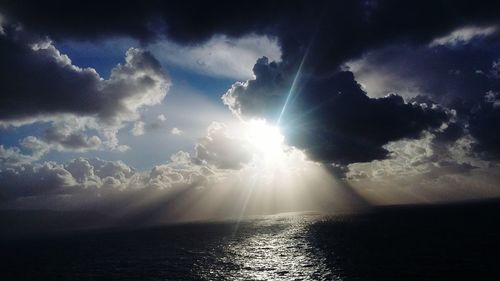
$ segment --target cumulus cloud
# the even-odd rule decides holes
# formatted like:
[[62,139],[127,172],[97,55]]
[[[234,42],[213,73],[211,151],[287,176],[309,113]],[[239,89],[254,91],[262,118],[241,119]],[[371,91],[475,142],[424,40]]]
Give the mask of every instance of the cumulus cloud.
[[[2,161],[0,169],[0,180],[5,183],[0,191],[0,199],[5,202],[33,196],[57,197],[84,194],[95,200],[100,196],[104,195],[109,196],[108,200],[113,200],[113,196],[134,191],[174,188],[187,188],[193,186],[203,186],[217,181],[217,173],[207,166],[195,164],[191,161],[180,161],[176,155],[171,162],[153,167],[150,171],[138,171],[120,161],[108,161],[97,158],[77,158],[62,164],[53,162],[33,163],[26,161],[13,166],[8,162]],[[0,153],[4,154],[5,149],[0,146]],[[6,152],[12,155],[15,151]]]
[[[259,87],[261,94],[227,95],[228,101],[231,96],[235,104],[232,109],[251,111],[252,103],[254,109],[264,107],[259,114],[276,118],[276,110],[266,110],[272,107],[281,108],[301,61],[305,58],[302,71],[305,77],[310,76],[300,86],[299,102],[304,104],[302,109],[294,108],[298,117],[310,110],[314,113],[307,124],[298,124],[302,128],[307,126],[321,129],[303,130],[299,128],[297,132],[304,133],[314,139],[322,139],[321,144],[327,144],[331,136],[327,133],[339,128],[328,128],[328,120],[318,117],[329,110],[326,105],[321,106],[320,114],[315,108],[321,98],[330,99],[327,88],[333,88],[337,91],[345,91],[336,85],[325,86],[335,80],[331,76],[338,72],[339,65],[349,59],[359,56],[374,47],[404,40],[421,44],[426,44],[445,33],[463,26],[475,26],[471,22],[480,17],[485,21],[496,19],[495,11],[496,3],[486,3],[473,9],[461,2],[454,4],[453,14],[445,5],[429,7],[430,2],[399,3],[395,1],[383,2],[369,7],[361,2],[345,3],[333,2],[322,5],[310,5],[305,1],[298,1],[291,5],[254,0],[251,4],[238,4],[235,9],[246,11],[244,17],[237,16],[207,4],[197,3],[199,8],[212,11],[201,18],[191,12],[191,3],[185,2],[165,5],[146,1],[143,5],[135,5],[126,1],[118,9],[127,21],[107,15],[97,22],[109,22],[106,29],[98,28],[79,17],[74,17],[69,20],[51,16],[54,3],[50,2],[28,8],[10,2],[5,9],[9,15],[26,23],[29,28],[44,30],[54,38],[95,39],[112,34],[119,36],[125,34],[155,46],[154,39],[167,38],[176,44],[186,44],[179,50],[190,55],[201,53],[204,57],[199,65],[218,65],[211,58],[220,58],[219,54],[207,52],[213,46],[222,46],[222,49],[232,48],[228,38],[239,38],[232,42],[249,50],[256,50],[251,41],[245,41],[245,36],[257,36],[252,39],[264,38],[261,34],[273,35],[262,41],[269,43],[269,38],[278,38],[281,48],[282,62],[275,70],[269,62],[258,62],[254,68],[254,74],[259,77],[246,85],[242,84],[236,87],[241,93],[246,86],[250,94]],[[365,159],[358,157],[339,161],[366,161],[384,156],[385,152],[380,146],[391,140],[417,134],[413,132],[382,137],[373,144],[371,139],[367,141],[372,150]],[[437,126],[435,122],[427,120],[416,126],[415,131]],[[292,142],[300,147],[310,147],[305,139],[297,140],[297,136],[291,136]],[[90,3],[83,3],[78,5],[83,14],[94,6]],[[336,138],[353,141],[349,133],[341,131]],[[396,103],[396,98],[384,99],[371,104]],[[159,19],[156,34],[151,28],[151,19]],[[412,113],[420,111],[406,104],[400,108],[411,108]],[[264,102],[258,97],[269,90]],[[367,136],[359,130],[355,139]],[[332,153],[311,153],[311,155],[328,155]],[[34,18],[31,9],[39,11]],[[275,15],[274,10],[281,10],[280,16]],[[394,24],[386,24],[389,16]],[[416,18],[430,19],[423,23]],[[287,87],[274,86],[281,83]],[[236,59],[234,65],[242,63]],[[332,156],[327,161],[337,158]],[[235,103],[245,104],[240,106]]]
[[164,114],[159,114],[157,117],[158,120],[162,122],[165,122],[166,120],[166,118]]
[[498,42],[494,40],[487,41],[488,34],[484,33],[481,37],[476,39],[472,42],[466,41],[451,46],[445,45],[418,46],[404,45],[394,45],[370,51],[361,58],[347,63],[348,67],[353,71],[356,78],[371,96],[383,96],[390,92],[394,92],[405,96],[407,100],[429,106],[433,104],[439,104],[456,112],[455,123],[446,130],[438,139],[442,140],[445,135],[452,138],[448,140],[455,140],[464,135],[470,134],[477,141],[473,148],[481,158],[498,159],[499,152],[498,139],[500,111],[496,104],[497,97],[495,93],[500,91],[500,80],[495,74],[498,57]]
[[41,142],[45,142],[48,147],[59,151],[72,151],[83,152],[100,148],[102,141],[97,135],[88,136],[84,133],[88,127],[85,121],[77,118],[67,118],[63,121],[53,122],[51,126],[46,129],[40,139]]
[[20,149],[17,147],[4,147],[4,145],[0,145],[0,163],[4,169],[30,163],[38,159],[37,155],[26,154],[22,153]]
[[199,139],[195,147],[196,153],[195,162],[212,165],[221,169],[240,169],[243,165],[247,163],[252,159],[252,155],[246,142],[240,139],[229,135],[225,125],[221,123],[215,122],[208,127],[207,136]]
[[470,147],[470,142],[464,139],[452,145],[448,144],[437,144],[433,141],[436,136],[430,133],[425,133],[421,138],[413,140],[402,140],[389,143],[385,147],[390,153],[389,159],[374,161],[370,163],[355,163],[349,165],[349,170],[347,177],[355,180],[359,177],[361,178],[366,177],[374,180],[395,177],[421,176],[429,178],[433,178],[454,173],[466,173],[476,167],[480,163],[469,157]]
[[229,170],[239,170],[252,159],[251,153],[243,140],[229,135],[225,125],[221,123],[212,123],[207,130],[207,135],[199,139],[195,147],[196,152],[193,156],[184,151],[179,151],[171,156],[169,160],[146,171],[137,170],[121,161],[109,161],[94,157],[78,157],[63,163],[58,163],[51,161],[40,161],[41,157],[51,149],[51,144],[32,136],[25,138],[22,142],[23,148],[28,149],[32,153],[25,153],[16,147],[5,147],[0,144],[0,181],[5,183],[0,190],[0,205],[10,202],[15,207],[27,198],[61,198],[65,201],[78,205],[75,201],[84,198],[90,202],[97,200],[105,200],[106,204],[115,204],[116,200],[138,192],[143,196],[151,192],[162,190],[174,189],[178,191],[187,190],[193,187],[210,187],[219,182]]
[[0,172],[0,178],[3,183],[7,183],[1,189],[0,197],[4,200],[20,197],[42,195],[49,196],[54,193],[63,194],[70,192],[72,187],[73,187],[77,184],[72,176],[63,166],[53,162],[46,162],[42,164],[27,165],[14,169],[5,169]]
[[[126,124],[139,118],[138,110],[143,107],[158,104],[163,100],[170,86],[170,81],[157,60],[148,52],[133,48],[127,50],[124,64],[119,64],[113,68],[109,79],[105,80],[92,68],[81,68],[72,64],[71,59],[59,51],[48,38],[39,36],[13,24],[6,26],[6,32],[0,36],[0,49],[3,63],[0,67],[3,101],[0,105],[0,125],[5,126],[18,126],[39,122],[52,122],[52,127],[46,130],[42,140],[58,150],[69,150],[82,151],[99,148],[101,144],[114,149],[122,150],[125,148],[119,145],[115,134]],[[102,135],[85,136],[86,130],[93,130]],[[29,83],[23,80],[29,76]]]
[[142,121],[138,121],[134,123],[133,128],[129,131],[135,136],[139,136],[144,134],[145,132],[145,123]]
[[293,80],[286,65],[270,62],[261,58],[254,68],[256,79],[241,83],[236,83],[223,97],[224,102],[237,115],[243,118],[265,117],[272,121],[278,118],[294,83],[299,85],[292,94],[293,103],[287,104],[287,111],[282,120],[286,139],[288,143],[306,151],[311,158],[323,162],[334,162],[338,164],[347,164],[355,162],[363,162],[385,158],[389,153],[382,147],[389,142],[404,138],[418,138],[421,132],[428,129],[436,129],[449,118],[445,111],[438,107],[431,108],[405,102],[400,96],[394,95],[376,99],[368,97],[354,78],[351,72],[345,71],[336,73],[327,78],[318,79],[305,77],[302,81]]
[[[240,119],[265,118],[270,122],[279,122],[288,143],[304,150],[314,160],[332,164],[342,172],[355,163],[377,160],[386,165],[392,159],[406,167],[413,167],[425,174],[435,166],[442,168],[439,173],[475,173],[477,169],[448,156],[442,162],[434,159],[435,155],[447,155],[428,149],[428,144],[446,146],[469,141],[468,151],[493,159],[498,151],[498,108],[495,104],[498,85],[497,43],[477,42],[483,39],[491,40],[496,31],[488,27],[476,28],[478,19],[493,26],[498,20],[498,1],[486,1],[478,5],[470,5],[469,1],[455,1],[452,7],[432,1],[382,1],[370,6],[363,1],[330,1],[314,6],[307,1],[293,1],[286,5],[277,1],[234,2],[233,9],[242,13],[228,13],[221,3],[181,1],[167,3],[147,1],[123,1],[119,4],[87,1],[70,5],[60,5],[59,1],[48,1],[26,4],[22,1],[11,1],[2,4],[2,11],[10,18],[23,22],[23,26],[10,25],[2,19],[0,41],[0,83],[8,89],[0,106],[0,124],[17,126],[35,122],[52,122],[45,136],[30,136],[23,141],[25,148],[42,153],[48,149],[92,149],[102,146],[123,150],[128,148],[118,143],[117,133],[126,123],[138,121],[140,108],[160,103],[171,84],[156,59],[148,52],[132,48],[127,51],[125,61],[113,69],[109,79],[103,79],[94,69],[77,67],[45,37],[24,32],[29,29],[57,40],[82,40],[96,41],[111,37],[133,37],[147,47],[171,50],[163,58],[173,64],[184,64],[188,69],[212,75],[236,78],[248,81],[235,83],[223,97],[224,102]],[[62,190],[75,186],[145,186],[145,182],[159,188],[202,181],[215,169],[239,169],[248,159],[242,142],[226,133],[222,126],[215,126],[198,142],[194,156],[183,153],[174,156],[172,165],[158,167],[146,176],[115,163],[110,174],[98,172],[100,164],[85,159],[64,167],[54,163],[31,164],[37,157],[25,154],[20,148],[1,147],[5,174],[26,172],[26,179],[43,174]],[[79,130],[62,130],[57,123],[68,116],[88,119]],[[227,60],[225,52],[239,54],[242,59]],[[250,73],[251,64],[262,54],[270,57],[259,59]],[[207,13],[193,13],[193,6]],[[95,6],[101,7],[102,13],[95,13]],[[31,77],[30,84],[19,77]],[[350,61],[350,70],[341,66]],[[278,45],[281,60],[276,59]]]
[[253,68],[253,72],[255,77],[244,82],[235,82],[230,89],[223,95],[222,100],[237,117],[266,117],[269,119],[276,119],[280,108],[283,104],[291,86],[291,78],[284,65],[276,62],[270,61],[266,56],[258,60]]
[[33,136],[29,136],[24,138],[21,142],[21,146],[31,150],[31,157],[36,160],[37,160],[51,149],[50,145],[48,143]]
[[452,143],[441,143],[435,141],[435,135],[426,132],[422,138],[413,140],[402,140],[389,143],[386,147],[390,152],[390,158],[383,160],[379,160],[368,163],[354,163],[349,165],[346,174],[346,178],[352,185],[357,187],[367,198],[371,198],[375,204],[383,204],[389,202],[396,203],[449,201],[498,196],[495,182],[500,176],[497,164],[479,159],[473,156],[474,139],[468,136],[463,137]]
[[154,188],[158,188],[162,189],[166,188],[170,188],[180,184],[191,186],[205,186],[210,185],[217,181],[217,172],[213,170],[205,165],[198,165],[194,164],[189,153],[181,151],[171,157],[171,162],[167,164],[157,166],[152,169],[149,174],[146,181],[146,185]]
[[175,127],[171,129],[171,134],[175,135],[179,135],[183,134],[183,131],[176,127]]
[[28,136],[22,140],[20,144],[24,148],[29,150],[29,152],[24,152],[18,147],[5,147],[4,145],[0,145],[0,170],[4,170],[13,168],[17,168],[31,163],[38,160],[43,156],[51,149],[49,145],[45,142],[37,138],[32,136]]

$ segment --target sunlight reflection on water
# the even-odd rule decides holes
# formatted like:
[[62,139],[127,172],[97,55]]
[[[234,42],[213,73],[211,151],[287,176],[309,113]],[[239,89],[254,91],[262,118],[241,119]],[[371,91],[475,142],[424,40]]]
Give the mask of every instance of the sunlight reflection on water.
[[214,253],[216,262],[211,264],[200,264],[197,269],[202,279],[211,280],[215,279],[236,280],[342,280],[327,265],[326,259],[319,250],[314,247],[307,238],[308,228],[314,221],[312,217],[308,218],[292,216],[271,216],[265,218],[241,224],[234,237],[230,238],[218,253]]

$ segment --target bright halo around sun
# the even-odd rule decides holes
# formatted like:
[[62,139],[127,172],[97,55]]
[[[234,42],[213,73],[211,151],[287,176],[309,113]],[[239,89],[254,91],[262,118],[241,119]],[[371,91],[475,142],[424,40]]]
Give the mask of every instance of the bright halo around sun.
[[284,143],[284,137],[280,131],[279,127],[268,124],[265,120],[253,120],[246,123],[245,138],[254,151],[258,154],[265,159],[270,160],[275,160],[283,155]]

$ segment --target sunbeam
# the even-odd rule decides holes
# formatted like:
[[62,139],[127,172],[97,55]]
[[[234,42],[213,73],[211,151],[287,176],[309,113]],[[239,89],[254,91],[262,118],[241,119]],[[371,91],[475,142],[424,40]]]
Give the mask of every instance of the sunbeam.
[[301,75],[302,69],[309,53],[310,45],[309,45],[303,57],[295,75],[289,91],[288,92],[283,106],[280,112],[277,122],[278,126],[279,126],[284,115],[286,111],[290,101],[292,97],[295,93],[299,79]]

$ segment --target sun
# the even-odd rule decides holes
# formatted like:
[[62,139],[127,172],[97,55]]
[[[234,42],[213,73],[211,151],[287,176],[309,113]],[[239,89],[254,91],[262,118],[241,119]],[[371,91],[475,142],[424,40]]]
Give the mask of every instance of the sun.
[[245,138],[256,153],[260,154],[266,158],[272,159],[277,157],[283,153],[284,141],[284,137],[280,131],[279,127],[268,124],[265,120],[252,120],[245,124],[246,129],[245,132]]

